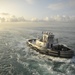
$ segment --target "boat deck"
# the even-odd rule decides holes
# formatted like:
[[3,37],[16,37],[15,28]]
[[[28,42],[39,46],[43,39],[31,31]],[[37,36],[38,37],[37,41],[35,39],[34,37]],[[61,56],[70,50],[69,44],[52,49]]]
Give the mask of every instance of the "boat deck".
[[28,43],[27,41],[28,45],[29,45],[34,49],[39,52],[43,54],[49,55],[52,56],[61,57],[65,58],[69,58],[73,57],[74,53],[74,51],[67,47],[63,45],[58,45],[54,46],[50,49],[51,48],[44,48],[36,45],[36,39],[30,39],[29,41],[28,39]]

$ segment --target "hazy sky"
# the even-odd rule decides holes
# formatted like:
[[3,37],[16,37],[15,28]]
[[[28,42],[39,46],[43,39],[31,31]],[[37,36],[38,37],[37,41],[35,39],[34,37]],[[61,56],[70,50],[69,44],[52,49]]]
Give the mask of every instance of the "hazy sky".
[[24,16],[25,19],[29,19],[34,18],[31,20],[38,18],[39,19],[43,19],[44,17],[47,21],[49,17],[55,16],[59,17],[59,14],[61,16],[65,16],[63,17],[68,16],[75,16],[75,0],[0,0],[0,17],[3,17],[7,15],[14,15],[14,18],[16,16],[17,17],[21,17],[22,20]]

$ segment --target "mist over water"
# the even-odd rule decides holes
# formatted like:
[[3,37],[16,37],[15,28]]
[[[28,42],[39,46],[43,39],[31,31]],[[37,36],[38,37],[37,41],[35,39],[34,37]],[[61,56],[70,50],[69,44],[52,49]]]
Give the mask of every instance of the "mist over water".
[[50,31],[54,33],[55,37],[59,39],[59,42],[67,45],[72,49],[75,50],[75,23],[54,23],[38,22],[31,22],[29,23],[19,23],[1,24],[0,27],[0,75],[75,75],[75,55],[73,58],[69,59],[55,57],[39,54],[41,53],[37,52],[29,47],[28,47],[26,43],[28,39],[33,38],[38,38],[36,37],[41,36],[42,31]]

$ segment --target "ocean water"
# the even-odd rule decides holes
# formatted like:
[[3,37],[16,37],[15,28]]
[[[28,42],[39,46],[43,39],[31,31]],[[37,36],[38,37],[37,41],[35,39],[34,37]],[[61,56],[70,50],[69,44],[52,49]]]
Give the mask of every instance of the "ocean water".
[[48,31],[53,32],[56,38],[58,38],[59,42],[65,44],[69,46],[67,47],[69,47],[75,51],[75,23],[55,23],[39,22],[31,22],[27,23],[1,23],[0,26],[0,75],[75,75],[75,56],[73,56],[73,58],[68,59],[56,57],[49,56],[40,54],[41,53],[37,52],[29,47],[28,47],[26,43],[28,39],[33,38],[39,38],[37,37],[41,36],[42,31]]

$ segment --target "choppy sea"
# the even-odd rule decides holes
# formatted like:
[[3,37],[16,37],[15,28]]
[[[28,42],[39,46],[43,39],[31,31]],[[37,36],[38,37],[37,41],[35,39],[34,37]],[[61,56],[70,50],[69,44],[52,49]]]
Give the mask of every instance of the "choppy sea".
[[50,23],[44,22],[30,22],[28,23],[1,23],[0,26],[0,75],[75,75],[75,56],[73,56],[73,58],[68,59],[56,57],[49,56],[40,54],[41,53],[37,52],[29,47],[28,47],[26,43],[28,39],[33,38],[39,38],[37,37],[41,36],[42,31],[49,31],[53,33],[54,33],[55,37],[58,38],[59,42],[65,44],[69,46],[67,47],[69,47],[75,51],[75,23],[52,23],[48,22]]

